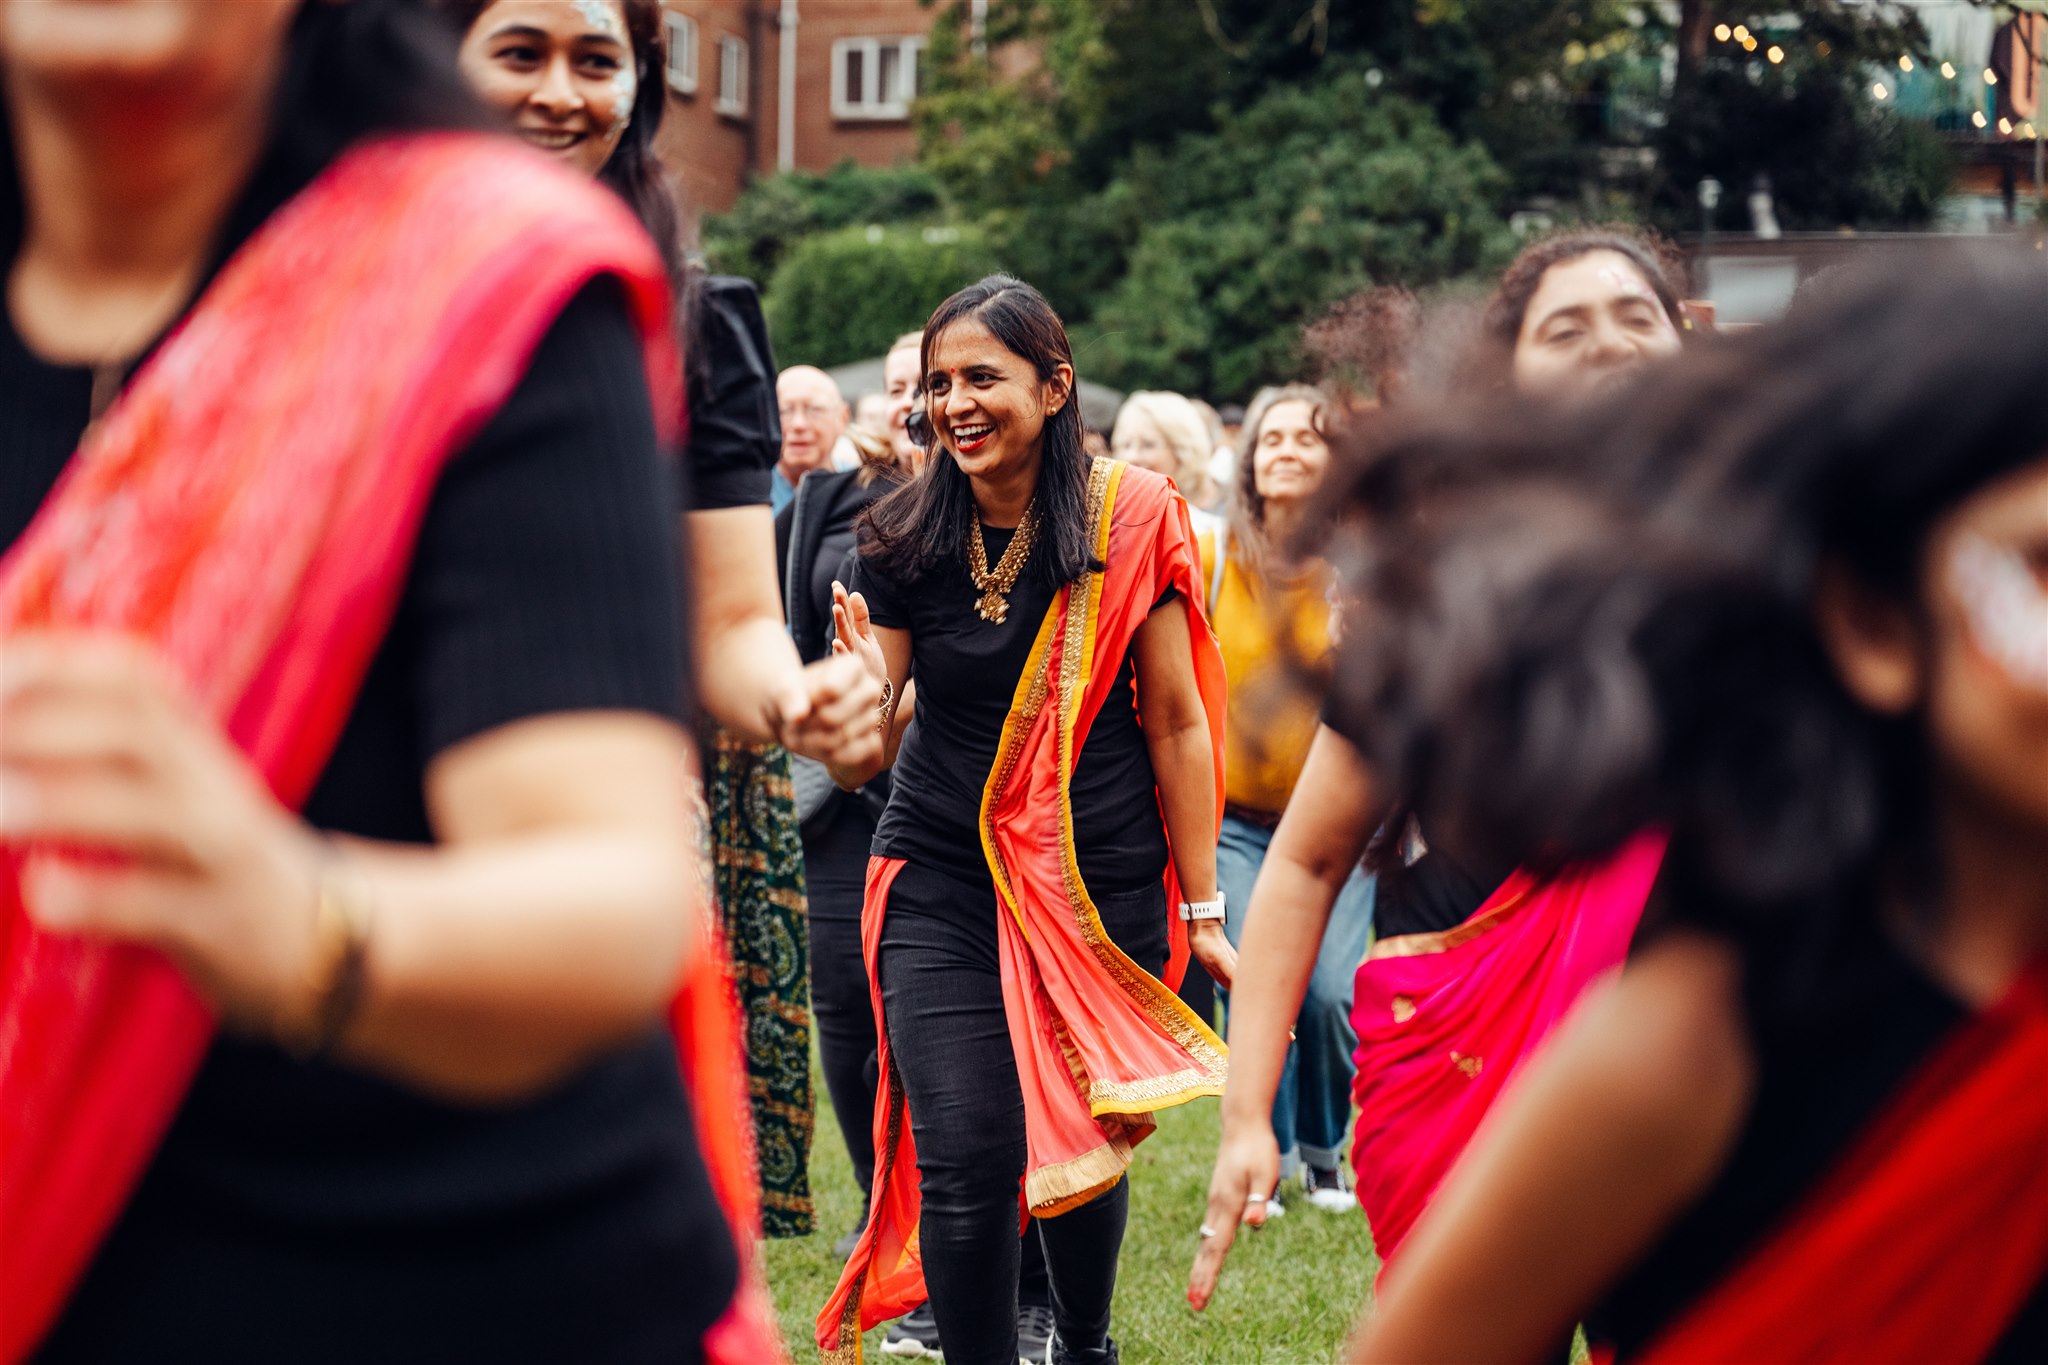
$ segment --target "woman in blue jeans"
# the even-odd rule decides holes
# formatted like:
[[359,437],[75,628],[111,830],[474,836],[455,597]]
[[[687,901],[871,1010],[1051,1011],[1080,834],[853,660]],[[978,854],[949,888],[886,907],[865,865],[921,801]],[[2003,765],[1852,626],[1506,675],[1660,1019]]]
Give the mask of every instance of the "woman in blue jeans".
[[[1210,620],[1221,645],[1229,686],[1226,722],[1226,803],[1217,852],[1217,877],[1226,905],[1226,932],[1233,945],[1240,940],[1251,893],[1272,836],[1302,768],[1317,722],[1317,689],[1300,667],[1328,654],[1327,568],[1320,560],[1294,561],[1286,553],[1328,462],[1323,430],[1326,399],[1316,388],[1294,385],[1262,391],[1245,420],[1236,495],[1228,524],[1202,541]],[[1333,1212],[1356,1207],[1339,1163],[1349,1118],[1354,1036],[1349,1021],[1353,975],[1368,946],[1374,906],[1374,879],[1355,869],[1334,905],[1272,1110],[1273,1130],[1282,1155],[1281,1184],[1298,1177],[1310,1203]],[[1268,1217],[1285,1211],[1277,1188],[1268,1202]]]

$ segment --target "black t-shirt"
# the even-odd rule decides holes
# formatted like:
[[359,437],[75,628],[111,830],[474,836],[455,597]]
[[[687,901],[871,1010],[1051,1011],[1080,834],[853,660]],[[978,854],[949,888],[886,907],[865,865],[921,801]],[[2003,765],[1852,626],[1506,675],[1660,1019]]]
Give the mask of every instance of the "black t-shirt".
[[[737,1261],[693,1137],[691,1108],[667,1032],[655,1027],[529,1102],[490,1108],[450,1105],[371,1074],[328,1063],[300,1063],[264,1043],[224,1036],[214,1043],[163,1144],[43,1349],[45,1360],[687,1359],[732,1295]],[[432,496],[393,623],[304,814],[319,828],[386,840],[432,842],[422,789],[426,765],[447,746],[515,719],[566,710],[627,709],[679,717],[684,688],[673,475],[658,457],[637,339],[615,283],[588,286],[557,319],[511,399],[446,469]],[[0,550],[19,537],[86,426],[90,374],[30,355],[0,308]]]
[[750,280],[728,276],[708,276],[701,281],[692,304],[689,333],[689,434],[682,510],[712,510],[769,503],[772,469],[780,457],[781,433],[775,385],[777,373],[757,290]]
[[[892,795],[877,830],[873,851],[979,882],[990,877],[978,833],[980,803],[1019,680],[1055,591],[1027,571],[1010,594],[1007,616],[1001,624],[981,620],[964,556],[915,585],[899,585],[857,556],[854,588],[863,593],[876,625],[909,631],[916,705],[894,765]],[[1077,862],[1091,891],[1104,895],[1137,889],[1164,876],[1169,851],[1153,771],[1136,710],[1133,662],[1127,653],[1113,687],[1082,743],[1071,787]],[[1014,531],[983,528],[986,555],[995,564],[1009,544]]]
[[[1941,1044],[1968,1021],[1968,1008],[1936,984],[1866,918],[1832,954],[1824,985],[1811,994],[1795,1027],[1752,1021],[1758,1072],[1754,1097],[1731,1155],[1712,1183],[1639,1259],[1586,1321],[1590,1340],[1613,1346],[1622,1361],[1640,1353],[1780,1226],[1833,1170]],[[2048,1361],[2048,1280],[2035,1289],[1986,1365]]]

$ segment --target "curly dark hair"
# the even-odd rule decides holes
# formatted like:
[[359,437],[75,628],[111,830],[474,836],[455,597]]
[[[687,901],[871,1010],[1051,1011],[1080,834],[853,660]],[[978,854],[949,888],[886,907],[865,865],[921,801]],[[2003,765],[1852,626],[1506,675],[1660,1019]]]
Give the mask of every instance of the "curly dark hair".
[[1505,269],[1483,310],[1472,378],[1490,387],[1508,382],[1514,353],[1528,307],[1548,270],[1598,251],[1615,252],[1630,261],[1657,299],[1673,325],[1683,333],[1687,329],[1682,304],[1685,274],[1682,254],[1667,240],[1633,225],[1617,223],[1564,229],[1541,237],[1524,248]]
[[1327,492],[1350,516],[1334,552],[1350,603],[1328,715],[1437,838],[1495,865],[1552,869],[1606,852],[1645,826],[1671,829],[1668,913],[1733,939],[1757,970],[1753,989],[1788,1000],[1803,965],[1884,900],[1928,902],[1938,891],[1929,854],[1931,750],[1920,717],[1881,718],[1854,702],[1819,642],[1812,605],[1824,564],[1895,600],[1914,601],[1931,528],[1974,490],[2048,456],[2048,415],[2038,385],[2048,366],[2048,261],[2029,251],[1937,255],[1843,284],[1775,327],[1714,341],[1595,407],[1562,414],[1514,403],[1474,417],[1411,414],[1345,446]]

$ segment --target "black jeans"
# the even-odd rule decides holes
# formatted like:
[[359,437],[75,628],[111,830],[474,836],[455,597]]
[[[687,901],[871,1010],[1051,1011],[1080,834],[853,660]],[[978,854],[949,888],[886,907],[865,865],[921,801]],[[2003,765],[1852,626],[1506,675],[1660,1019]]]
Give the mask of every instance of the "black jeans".
[[[894,1062],[909,1102],[921,1178],[921,1247],[930,1301],[950,1365],[1014,1365],[1019,1269],[1018,1207],[1026,1160],[1024,1107],[1003,1003],[996,917],[1001,911],[993,888],[913,865],[903,867],[892,886],[882,932],[879,975]],[[1128,1183],[1122,1182],[1084,1206],[1037,1223],[1049,1275],[1056,1326],[1063,1342],[1084,1349],[1106,1341],[1120,1247],[1128,1214]],[[1168,929],[1163,885],[1154,882],[1135,892],[1096,897],[1105,930],[1128,956],[1155,975],[1165,967]]]
[[860,936],[865,877],[876,820],[858,797],[838,796],[803,835],[808,898],[812,1005],[826,1087],[852,1162],[855,1178],[864,1195],[871,1189],[875,1157],[871,1134],[877,1087],[877,1034]]

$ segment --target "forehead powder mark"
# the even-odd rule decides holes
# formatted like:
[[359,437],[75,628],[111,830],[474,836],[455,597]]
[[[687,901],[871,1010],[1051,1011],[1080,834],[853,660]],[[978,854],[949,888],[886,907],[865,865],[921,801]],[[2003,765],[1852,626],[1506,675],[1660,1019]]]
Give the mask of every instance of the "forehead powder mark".
[[629,59],[614,72],[608,83],[613,99],[613,128],[615,132],[622,131],[630,122],[637,93],[637,75]]
[[1636,298],[1647,298],[1651,291],[1634,272],[1610,265],[1598,268],[1598,276],[1617,292]]
[[604,0],[573,0],[580,17],[594,29],[622,42],[626,41],[617,9]]
[[2018,553],[1998,548],[1977,535],[1968,535],[1959,540],[1947,557],[1946,579],[1963,610],[1972,641],[2015,683],[2048,693],[2048,598]]

